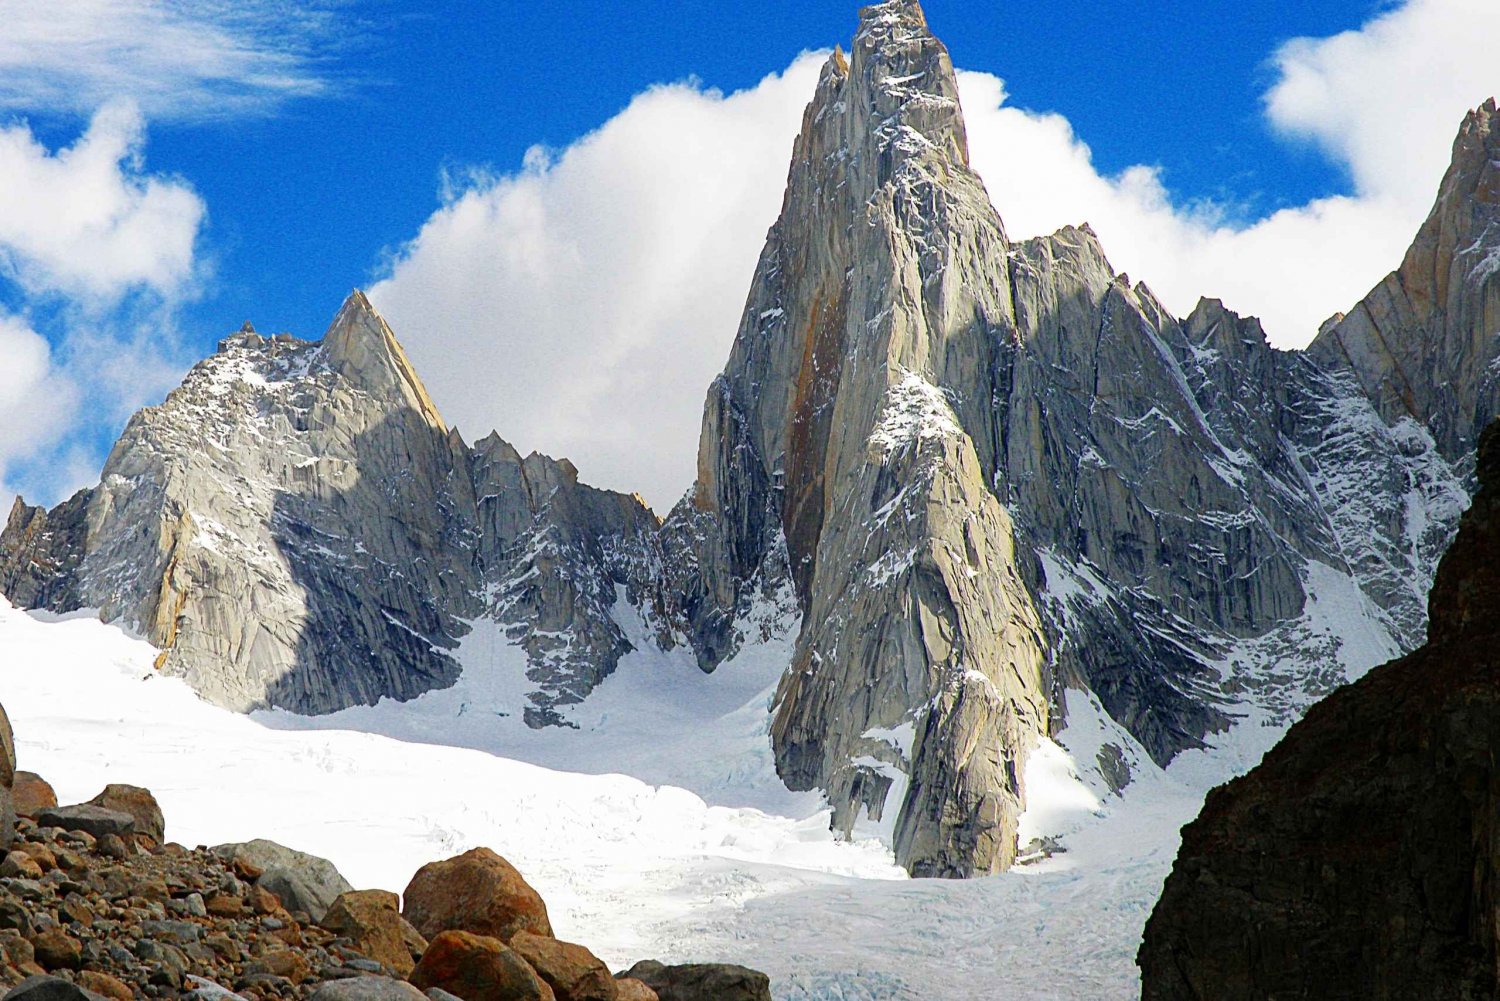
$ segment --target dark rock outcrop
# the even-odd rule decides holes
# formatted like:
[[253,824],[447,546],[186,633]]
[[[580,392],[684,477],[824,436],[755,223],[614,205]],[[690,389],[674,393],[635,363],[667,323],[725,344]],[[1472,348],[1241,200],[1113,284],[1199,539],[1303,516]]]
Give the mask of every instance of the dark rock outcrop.
[[769,978],[764,974],[745,967],[732,964],[702,963],[675,965],[666,965],[654,960],[642,960],[619,976],[641,981],[656,992],[661,1001],[771,1001]]
[[1145,1001],[1200,999],[1492,999],[1500,995],[1500,422],[1482,432],[1477,461],[1479,491],[1439,569],[1430,598],[1428,643],[1418,651],[1381,667],[1313,707],[1253,771],[1210,794],[1199,817],[1184,829],[1181,850],[1148,925],[1139,955]]

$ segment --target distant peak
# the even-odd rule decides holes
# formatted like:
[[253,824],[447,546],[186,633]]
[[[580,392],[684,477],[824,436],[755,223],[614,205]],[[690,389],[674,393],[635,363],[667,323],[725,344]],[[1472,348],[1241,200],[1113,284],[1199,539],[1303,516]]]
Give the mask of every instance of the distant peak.
[[355,383],[374,389],[395,389],[400,391],[411,406],[419,411],[430,425],[445,432],[447,427],[391,329],[362,291],[356,288],[348,295],[323,339],[324,359],[328,366]]
[[913,0],[889,0],[863,9],[851,52],[849,76],[863,96],[862,103],[870,113],[864,124],[879,149],[915,156],[939,149],[959,164],[968,165],[968,152],[966,132],[958,99],[956,78],[947,49],[931,32],[920,4]]

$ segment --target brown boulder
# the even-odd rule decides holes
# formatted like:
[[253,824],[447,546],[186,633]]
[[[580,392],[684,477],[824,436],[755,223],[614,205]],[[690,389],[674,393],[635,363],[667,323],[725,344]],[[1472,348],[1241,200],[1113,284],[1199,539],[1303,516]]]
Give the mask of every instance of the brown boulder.
[[15,812],[20,816],[34,817],[43,810],[58,806],[58,801],[54,790],[42,777],[33,772],[25,771],[16,771],[12,791]]
[[82,959],[82,950],[79,941],[60,928],[53,928],[33,936],[30,941],[34,951],[36,962],[49,972],[61,969],[79,969]]
[[320,923],[322,927],[349,940],[353,948],[367,958],[377,961],[402,977],[408,976],[416,965],[416,961],[426,950],[427,944],[399,912],[397,895],[388,891],[377,889],[345,892],[336,899]]
[[44,873],[58,867],[58,861],[56,855],[48,846],[39,842],[22,842],[17,844],[15,850],[23,853],[29,856],[34,860]]
[[123,784],[110,784],[99,794],[91,800],[90,804],[130,815],[135,820],[134,831],[152,838],[158,844],[164,843],[164,820],[160,808],[151,792],[145,788]]
[[419,989],[440,988],[468,1001],[555,1001],[554,992],[519,955],[497,939],[461,931],[447,930],[436,935],[409,978],[410,982]]
[[11,878],[41,879],[43,872],[37,861],[21,851],[10,851],[0,863],[0,877]]
[[659,1001],[659,995],[642,981],[629,977],[621,977],[616,980],[618,990],[617,1001]]
[[510,939],[510,947],[526,961],[554,991],[559,1001],[617,1001],[618,989],[615,980],[606,966],[585,947],[521,930]]
[[135,1001],[135,996],[132,990],[121,981],[112,975],[98,971],[86,970],[78,974],[75,983],[84,989],[115,1001]]
[[445,930],[460,930],[508,941],[516,932],[524,930],[551,937],[552,931],[544,901],[511,864],[488,848],[476,848],[459,856],[423,866],[412,879],[403,896],[403,915],[428,940]]

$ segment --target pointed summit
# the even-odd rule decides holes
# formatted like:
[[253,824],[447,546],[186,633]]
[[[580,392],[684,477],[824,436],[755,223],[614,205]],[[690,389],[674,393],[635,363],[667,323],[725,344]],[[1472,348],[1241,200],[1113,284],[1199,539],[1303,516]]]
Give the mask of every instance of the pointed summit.
[[420,412],[429,425],[439,430],[446,430],[446,425],[391,329],[360,289],[353,289],[346,299],[323,338],[325,364],[340,374],[369,389],[379,391],[398,390],[412,408]]
[[857,91],[855,115],[880,152],[894,150],[908,154],[940,151],[955,162],[968,165],[967,137],[959,102],[955,73],[947,49],[931,32],[920,4],[913,0],[890,0],[864,8],[851,50],[850,77]]
[[1428,425],[1443,452],[1452,460],[1471,454],[1478,432],[1500,409],[1500,388],[1489,362],[1500,356],[1500,338],[1493,319],[1500,311],[1500,113],[1493,98],[1467,114],[1458,132],[1436,202],[1398,268],[1337,323],[1325,326],[1308,350],[1318,361],[1352,370],[1388,422],[1410,416]]

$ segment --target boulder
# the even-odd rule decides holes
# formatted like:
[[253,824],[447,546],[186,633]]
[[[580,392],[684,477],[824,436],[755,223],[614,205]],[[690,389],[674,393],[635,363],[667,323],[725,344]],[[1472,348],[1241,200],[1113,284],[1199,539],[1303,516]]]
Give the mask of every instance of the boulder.
[[75,981],[80,987],[115,1001],[135,1001],[134,992],[118,978],[103,972],[86,969],[78,974]]
[[428,945],[420,935],[400,914],[398,896],[388,891],[375,889],[345,892],[335,900],[319,924],[326,929],[349,940],[353,948],[366,957],[380,963],[402,977],[409,975]]
[[135,821],[130,814],[90,804],[82,804],[45,809],[37,813],[36,820],[40,827],[55,827],[70,831],[81,831],[96,839],[111,834],[126,836],[134,833]]
[[31,939],[36,962],[46,970],[51,971],[62,969],[77,970],[82,964],[82,947],[78,940],[58,926],[34,935]]
[[54,790],[47,782],[34,772],[20,770],[15,773],[14,784],[11,791],[14,809],[19,816],[34,817],[42,810],[58,806],[58,801]]
[[58,977],[38,975],[27,978],[4,995],[3,1001],[107,1001],[102,996]]
[[295,850],[265,839],[216,846],[214,852],[228,861],[241,861],[262,871],[256,885],[276,895],[289,911],[304,911],[315,921],[321,921],[336,898],[353,888],[329,860]]
[[523,930],[550,937],[552,931],[544,900],[509,862],[488,848],[476,848],[459,856],[425,865],[417,872],[405,890],[403,915],[428,940],[445,930],[460,930],[507,941],[517,932]]
[[554,992],[520,956],[496,938],[447,929],[436,934],[409,979],[412,984],[421,989],[438,988],[469,1001],[555,1001]]
[[656,961],[646,960],[638,963],[622,975],[641,981],[656,993],[661,1001],[771,1001],[769,978],[766,974],[735,964],[689,964],[668,966]]
[[510,947],[528,963],[554,991],[558,1001],[617,1001],[618,987],[608,968],[586,947],[521,930],[510,939]]
[[324,982],[310,996],[309,1001],[428,1001],[427,996],[407,982],[380,976],[361,976]]
[[20,851],[11,851],[0,862],[0,877],[9,878],[39,879],[43,876],[43,872],[38,862],[29,855]]
[[4,707],[0,704],[0,786],[9,789],[13,786],[16,770],[16,758],[13,731]]
[[659,1001],[659,995],[642,981],[631,977],[620,976],[616,978],[618,992],[616,1001]]
[[111,784],[89,801],[90,804],[128,814],[135,820],[135,832],[150,837],[158,844],[164,843],[164,819],[160,808],[152,793],[145,788],[124,784]]

